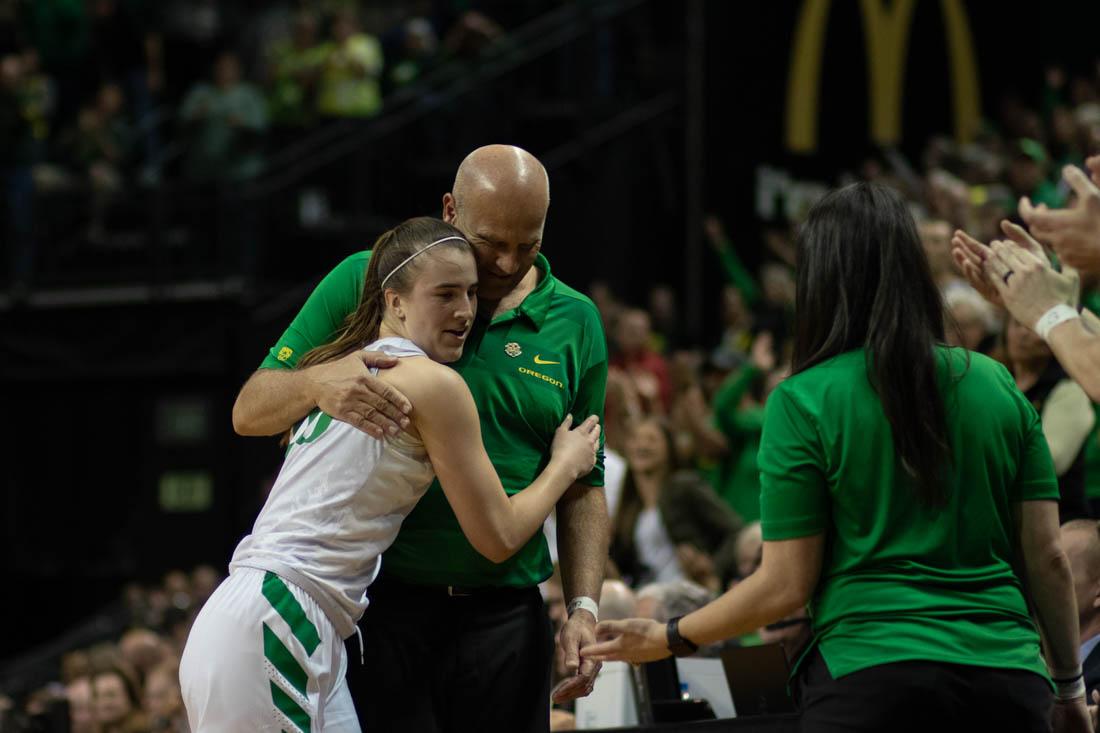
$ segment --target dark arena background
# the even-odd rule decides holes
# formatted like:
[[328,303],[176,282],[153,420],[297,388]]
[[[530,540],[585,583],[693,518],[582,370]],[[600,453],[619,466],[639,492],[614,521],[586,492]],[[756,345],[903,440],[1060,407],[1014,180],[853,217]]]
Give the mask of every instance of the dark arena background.
[[[1100,3],[1026,3],[967,0],[772,0],[763,4],[706,0],[465,0],[345,2],[0,0],[0,402],[3,406],[0,511],[0,698],[17,707],[59,675],[62,655],[120,637],[136,604],[161,605],[158,632],[170,636],[172,613],[186,615],[191,571],[206,564],[222,574],[239,538],[247,533],[279,469],[282,452],[276,439],[239,437],[229,417],[237,393],[326,271],[408,216],[438,216],[459,162],[476,147],[497,142],[521,146],[543,161],[550,178],[551,202],[542,249],[558,278],[598,301],[613,356],[621,336],[609,318],[648,310],[647,332],[679,380],[703,386],[732,369],[728,343],[730,290],[746,295],[715,253],[724,240],[764,299],[748,332],[769,331],[782,362],[790,308],[793,234],[808,206],[834,185],[861,179],[901,181],[927,211],[938,193],[957,193],[975,205],[1021,193],[1009,171],[1021,148],[1056,187],[1061,165],[1100,151]],[[290,97],[275,60],[303,10],[317,19],[315,44],[325,42],[342,12],[376,43],[381,63],[370,78],[378,99],[349,112]],[[230,55],[263,105],[255,125],[236,119],[223,130],[196,119],[192,95]],[[1054,124],[1062,112],[1076,128],[1065,137]],[[653,408],[678,420],[675,403]]]

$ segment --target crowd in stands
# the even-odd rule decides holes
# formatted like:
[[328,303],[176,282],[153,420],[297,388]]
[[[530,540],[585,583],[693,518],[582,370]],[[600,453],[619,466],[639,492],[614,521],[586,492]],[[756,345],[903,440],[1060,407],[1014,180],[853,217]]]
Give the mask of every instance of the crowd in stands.
[[[620,302],[605,283],[594,283],[589,291],[602,313],[612,352],[606,415],[608,502],[613,524],[601,617],[667,619],[697,609],[753,571],[761,559],[759,488],[756,460],[768,394],[788,373],[795,329],[795,240],[802,211],[787,211],[786,221],[768,222],[760,244],[732,239],[719,215],[706,218],[704,233],[714,262],[727,276],[721,299],[723,330],[706,349],[683,343],[677,325],[675,295],[666,285],[652,287],[647,309]],[[1009,369],[1017,385],[1038,410],[1060,481],[1060,521],[1091,527],[1094,546],[1100,508],[1100,409],[1059,364],[1044,341],[972,288],[951,258],[952,235],[961,228],[985,243],[1002,237],[1000,221],[1022,222],[1017,210],[1020,196],[1053,209],[1074,206],[1074,191],[1061,177],[1064,165],[1084,166],[1086,157],[1100,153],[1100,74],[1069,77],[1062,69],[1051,69],[1036,107],[1011,97],[971,144],[936,137],[928,143],[921,161],[909,163],[896,150],[870,156],[856,169],[829,184],[868,179],[893,186],[909,199],[935,280],[944,296],[949,343],[995,357]],[[781,643],[793,659],[809,639],[809,620],[802,612],[744,638],[738,643]],[[1093,311],[1100,305],[1100,267],[1080,264],[1082,304]],[[1094,578],[1100,554],[1081,551],[1070,560]],[[741,255],[755,246],[766,253],[755,273],[747,268]],[[567,712],[555,711],[555,725],[565,730],[571,723]],[[552,580],[548,596],[556,600],[562,591]],[[1082,643],[1096,634],[1082,628]],[[1100,229],[1095,236],[1100,259]]]
[[9,248],[8,281],[25,288],[33,274],[34,203],[43,196],[69,194],[82,196],[90,203],[88,241],[102,239],[109,203],[124,191],[157,185],[166,179],[198,188],[236,183],[261,174],[268,156],[312,128],[335,121],[366,120],[380,115],[386,95],[410,85],[441,62],[474,56],[502,35],[502,25],[465,3],[437,2],[359,4],[347,1],[258,3],[245,0],[179,0],[151,3],[134,0],[5,0],[0,3],[0,233],[16,245]]
[[51,733],[186,733],[189,729],[181,697],[178,670],[179,661],[193,618],[221,581],[224,575],[210,566],[200,566],[188,573],[177,569],[167,573],[160,584],[148,588],[135,583],[126,587],[117,608],[108,609],[77,632],[78,637],[94,643],[69,650],[56,659],[53,682],[25,693],[15,700],[0,693],[0,730]]

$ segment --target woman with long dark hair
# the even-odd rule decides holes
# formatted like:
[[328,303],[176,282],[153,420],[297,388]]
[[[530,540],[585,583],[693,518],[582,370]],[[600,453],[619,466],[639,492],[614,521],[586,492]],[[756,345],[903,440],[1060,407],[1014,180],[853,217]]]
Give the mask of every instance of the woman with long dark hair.
[[377,350],[398,358],[398,364],[379,376],[407,396],[413,406],[407,432],[378,440],[316,409],[292,431],[283,467],[252,530],[237,546],[230,564],[230,577],[217,588],[197,617],[180,662],[180,681],[189,720],[194,733],[280,730],[359,731],[359,726],[345,680],[344,640],[353,635],[367,604],[367,589],[379,572],[381,554],[393,543],[402,522],[437,477],[470,543],[490,560],[501,563],[522,547],[538,529],[564,491],[594,466],[600,430],[593,416],[571,431],[568,416],[555,433],[548,465],[530,486],[509,498],[484,450],[477,410],[465,381],[445,364],[460,359],[476,308],[477,271],[472,250],[459,229],[427,216],[407,221],[382,235],[373,248],[360,304],[331,343],[303,355],[298,367],[340,358],[358,349]]
[[736,541],[743,522],[716,494],[697,471],[677,466],[674,438],[668,425],[657,417],[646,417],[636,422],[631,428],[626,445],[627,470],[624,479],[622,493],[612,526],[610,557],[622,575],[634,588],[652,582],[669,582],[687,578],[715,592],[736,575]]
[[[1047,731],[1053,715],[1059,729],[1089,731],[1078,653],[1077,619],[1068,563],[1059,543],[1056,479],[1038,416],[1002,366],[984,356],[944,345],[943,306],[905,202],[888,188],[858,183],[829,194],[812,209],[800,235],[794,372],[769,398],[760,450],[763,557],[761,569],[707,607],[664,625],[638,619],[600,624],[603,641],[581,651],[597,660],[649,661],[764,627],[809,602],[814,639],[795,667],[803,730],[921,731],[949,723],[968,730]],[[1040,655],[1040,630],[1045,640],[1046,660]]]

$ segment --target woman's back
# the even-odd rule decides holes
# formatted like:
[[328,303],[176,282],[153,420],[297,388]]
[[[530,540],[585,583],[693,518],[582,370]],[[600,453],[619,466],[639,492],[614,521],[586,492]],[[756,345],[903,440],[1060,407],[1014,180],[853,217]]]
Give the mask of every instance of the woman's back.
[[1026,669],[1046,674],[1038,653],[1039,643],[1013,563],[1016,539],[1013,504],[1026,500],[1058,498],[1057,486],[1037,413],[1018,391],[1006,369],[986,357],[959,349],[937,348],[937,365],[954,465],[944,467],[946,502],[941,506],[924,505],[896,455],[890,425],[868,377],[864,350],[848,351],[788,379],[770,396],[760,454],[764,539],[779,540],[824,530],[828,539],[822,574],[812,606],[817,641],[834,677],[886,662],[917,659]]

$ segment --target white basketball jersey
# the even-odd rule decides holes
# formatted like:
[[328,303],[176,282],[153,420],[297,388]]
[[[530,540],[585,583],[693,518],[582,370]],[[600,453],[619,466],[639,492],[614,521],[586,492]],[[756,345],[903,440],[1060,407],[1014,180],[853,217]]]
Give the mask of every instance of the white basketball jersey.
[[[274,572],[306,590],[324,610],[342,637],[350,636],[367,605],[366,589],[379,572],[381,554],[393,543],[402,522],[432,482],[434,473],[423,444],[404,433],[380,441],[316,409],[294,430],[281,471],[251,532],[237,546],[229,568],[248,567]],[[426,356],[413,342],[402,338],[383,338],[366,347],[398,357]]]

